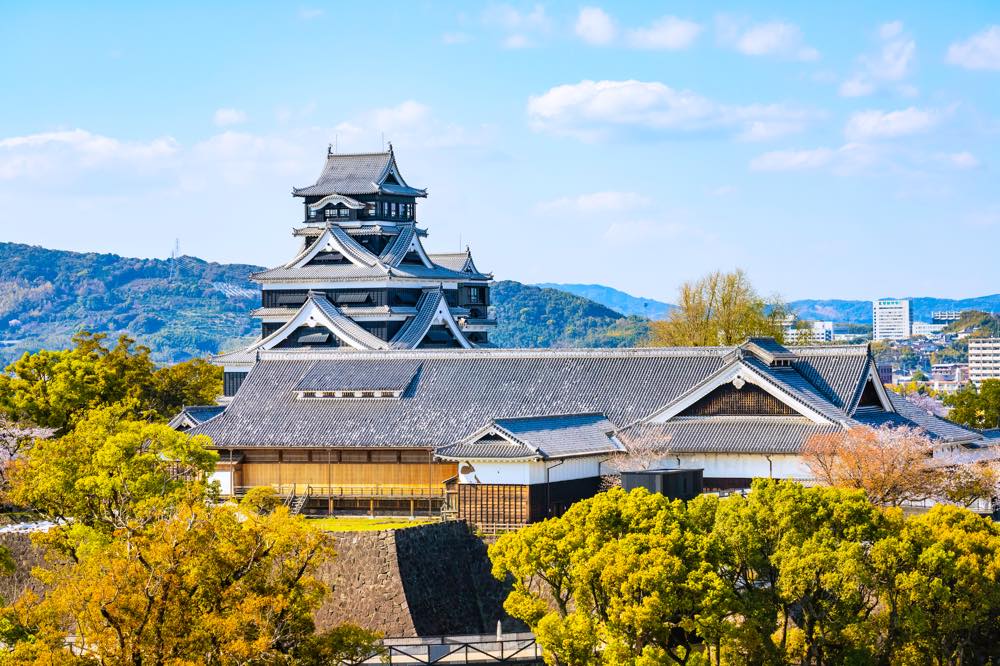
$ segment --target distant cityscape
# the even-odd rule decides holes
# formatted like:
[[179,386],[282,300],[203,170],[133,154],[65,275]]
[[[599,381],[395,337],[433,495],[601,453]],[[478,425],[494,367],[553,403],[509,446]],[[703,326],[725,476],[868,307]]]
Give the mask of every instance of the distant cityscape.
[[931,311],[930,321],[914,321],[910,299],[883,298],[872,301],[872,325],[869,332],[854,330],[837,330],[841,325],[831,321],[809,321],[790,314],[785,321],[784,332],[786,344],[858,343],[867,340],[873,341],[881,379],[884,383],[892,385],[914,385],[918,388],[936,393],[952,393],[971,383],[979,384],[986,379],[1000,379],[1000,320],[994,314],[975,310],[948,309]]

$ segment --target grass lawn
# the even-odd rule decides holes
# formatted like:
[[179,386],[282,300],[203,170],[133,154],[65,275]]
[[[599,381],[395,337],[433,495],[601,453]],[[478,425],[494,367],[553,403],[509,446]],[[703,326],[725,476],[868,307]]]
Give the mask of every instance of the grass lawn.
[[435,521],[424,518],[419,518],[412,520],[405,518],[387,517],[383,516],[372,518],[360,516],[350,516],[346,517],[328,517],[309,519],[310,524],[327,531],[338,532],[365,531],[391,530],[429,524]]

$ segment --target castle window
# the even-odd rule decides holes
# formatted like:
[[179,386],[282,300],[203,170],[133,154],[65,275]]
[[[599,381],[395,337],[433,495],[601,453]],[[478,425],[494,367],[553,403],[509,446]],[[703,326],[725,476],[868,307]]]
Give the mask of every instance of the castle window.
[[326,208],[324,212],[325,214],[325,218],[328,219],[334,218],[336,214],[336,210],[331,208]]
[[471,304],[480,304],[480,292],[478,288],[472,287],[469,291],[469,300]]
[[397,204],[392,202],[391,207],[391,217],[394,217],[393,218],[397,217]]
[[315,219],[317,215],[317,211],[314,209],[310,207],[308,210],[308,217],[311,219]]
[[349,211],[347,208],[343,208],[339,210],[339,216],[342,217],[348,217],[349,215]]
[[369,217],[374,217],[376,214],[376,204],[372,202],[366,203],[366,215]]

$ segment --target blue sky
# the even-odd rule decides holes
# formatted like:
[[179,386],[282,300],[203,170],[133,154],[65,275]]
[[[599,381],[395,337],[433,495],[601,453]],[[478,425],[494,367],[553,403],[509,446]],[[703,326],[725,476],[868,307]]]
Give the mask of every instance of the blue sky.
[[626,4],[421,2],[347,3],[3,3],[0,18],[0,239],[67,249],[164,257],[178,238],[183,252],[211,260],[276,265],[295,253],[290,230],[302,213],[289,188],[313,183],[331,141],[342,151],[379,149],[383,137],[393,142],[406,180],[431,192],[418,213],[431,250],[448,251],[470,243],[479,267],[524,282],[595,282],[670,301],[680,283],[715,269],[744,268],[761,291],[790,298],[871,298],[888,295],[970,296],[1000,291],[996,248],[1000,246],[1000,4],[983,1],[943,4],[910,2],[760,3],[631,2]]

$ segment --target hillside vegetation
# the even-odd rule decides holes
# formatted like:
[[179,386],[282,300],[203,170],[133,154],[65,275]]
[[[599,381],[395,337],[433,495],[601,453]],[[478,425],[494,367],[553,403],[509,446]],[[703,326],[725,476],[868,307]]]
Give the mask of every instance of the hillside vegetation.
[[491,295],[500,325],[491,339],[501,347],[614,347],[637,346],[648,334],[648,322],[637,318],[630,318],[593,301],[555,289],[531,286],[512,281],[500,281],[495,284]]
[[128,333],[150,347],[157,362],[174,362],[218,352],[252,336],[256,327],[248,314],[260,299],[255,286],[247,281],[248,274],[260,268],[251,265],[210,263],[193,257],[180,257],[175,264],[169,260],[126,258],[111,254],[66,252],[19,244],[1,243],[0,254],[0,361],[8,362],[26,352],[43,348],[60,349],[69,347],[72,334],[82,329],[111,334]]
[[[112,254],[82,253],[54,250],[20,244],[0,243],[0,366],[9,363],[28,351],[69,348],[73,334],[80,330],[109,334],[112,339],[125,332],[152,349],[152,358],[161,363],[172,363],[236,348],[256,336],[259,324],[248,314],[259,302],[259,288],[246,278],[260,266],[212,263],[186,256],[176,261],[127,258]],[[551,346],[625,346],[635,344],[646,332],[645,324],[588,300],[559,291],[526,286],[514,281],[498,282],[493,297],[500,323],[493,339],[502,346],[546,347]]]

